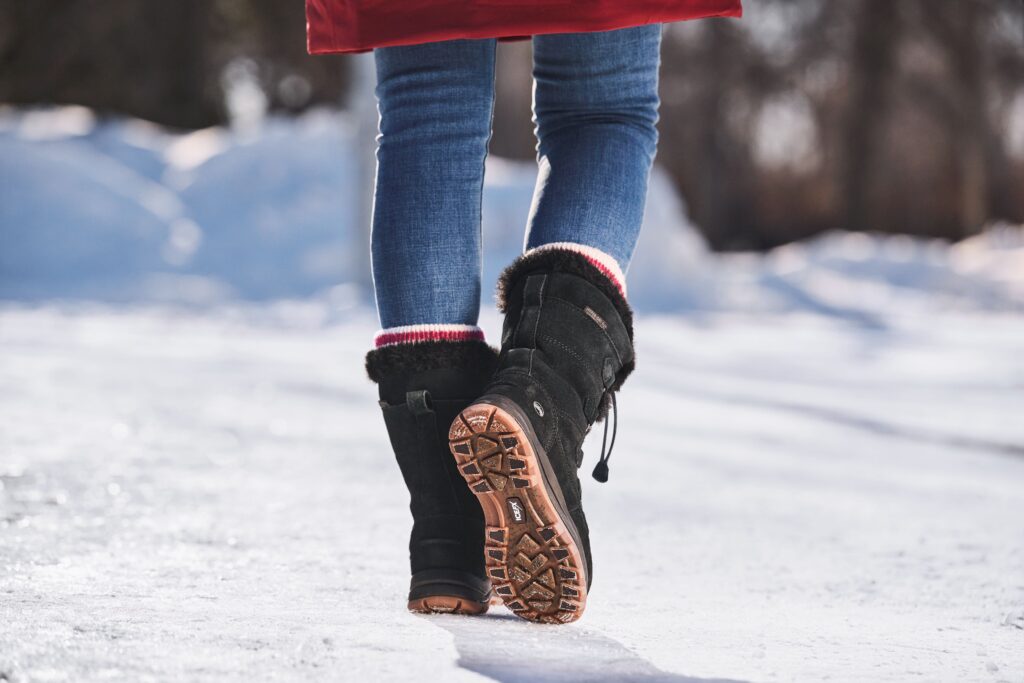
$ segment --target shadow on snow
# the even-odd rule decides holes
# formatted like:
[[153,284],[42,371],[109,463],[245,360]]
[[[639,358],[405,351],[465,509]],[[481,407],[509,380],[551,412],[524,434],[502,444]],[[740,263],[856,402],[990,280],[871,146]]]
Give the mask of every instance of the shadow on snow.
[[475,617],[439,615],[421,617],[451,633],[459,656],[458,666],[502,683],[568,683],[572,681],[613,682],[643,681],[649,683],[741,683],[725,679],[702,679],[664,671],[632,651],[621,643],[598,632],[575,626],[561,627],[527,623],[512,614],[491,614]]

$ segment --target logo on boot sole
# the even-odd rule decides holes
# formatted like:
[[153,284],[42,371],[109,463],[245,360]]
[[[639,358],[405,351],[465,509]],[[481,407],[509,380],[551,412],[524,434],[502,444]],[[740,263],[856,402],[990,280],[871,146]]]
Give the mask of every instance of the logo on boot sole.
[[524,522],[526,517],[525,513],[525,509],[520,499],[515,497],[507,499],[506,502],[511,516],[515,522],[519,523]]

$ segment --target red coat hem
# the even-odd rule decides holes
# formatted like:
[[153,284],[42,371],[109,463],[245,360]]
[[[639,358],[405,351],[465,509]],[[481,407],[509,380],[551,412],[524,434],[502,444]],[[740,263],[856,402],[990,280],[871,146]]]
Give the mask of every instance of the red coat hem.
[[711,17],[742,17],[741,0],[634,0],[630,2],[619,0],[626,9],[587,13],[574,4],[555,3],[531,12],[515,5],[467,4],[466,0],[433,0],[429,2],[377,3],[368,2],[358,8],[353,0],[306,0],[307,26],[307,48],[310,54],[353,53],[367,52],[379,47],[409,45],[455,39],[497,38],[501,40],[520,40],[542,34],[604,31],[635,26]]

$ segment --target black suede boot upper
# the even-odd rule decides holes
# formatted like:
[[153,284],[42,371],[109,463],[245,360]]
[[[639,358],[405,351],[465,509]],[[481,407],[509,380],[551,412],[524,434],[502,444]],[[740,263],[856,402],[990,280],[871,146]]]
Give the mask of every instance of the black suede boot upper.
[[593,575],[587,523],[582,508],[578,468],[583,460],[582,443],[592,424],[606,414],[609,399],[634,368],[632,312],[617,286],[585,257],[572,251],[553,249],[524,254],[504,272],[499,283],[499,307],[506,313],[497,372],[484,391],[483,401],[494,394],[514,400],[528,416],[554,470],[582,542],[587,565],[588,586]]
[[483,552],[483,516],[478,500],[468,489],[447,447],[448,427],[457,414],[481,393],[494,368],[497,352],[482,341],[451,342],[441,341],[387,346],[368,352],[366,360],[367,374],[378,384],[381,408],[395,455],[410,494],[410,507],[414,522],[409,546],[412,577],[410,600],[432,595],[451,595],[485,601],[490,589],[485,574]]

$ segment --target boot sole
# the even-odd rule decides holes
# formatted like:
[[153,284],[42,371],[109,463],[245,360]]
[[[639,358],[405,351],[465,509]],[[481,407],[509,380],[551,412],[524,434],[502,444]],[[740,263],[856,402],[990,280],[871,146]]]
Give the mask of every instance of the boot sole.
[[499,406],[482,400],[468,407],[454,420],[449,433],[449,447],[469,487],[478,497],[485,517],[486,531],[485,562],[495,593],[515,615],[531,621],[546,623],[567,623],[577,620],[584,612],[587,595],[584,558],[576,538],[577,533],[567,511],[550,466],[528,421],[515,405]]
[[444,614],[477,615],[483,614],[488,610],[489,602],[478,602],[461,597],[449,596],[431,596],[408,601],[408,608],[409,612],[428,614]]

